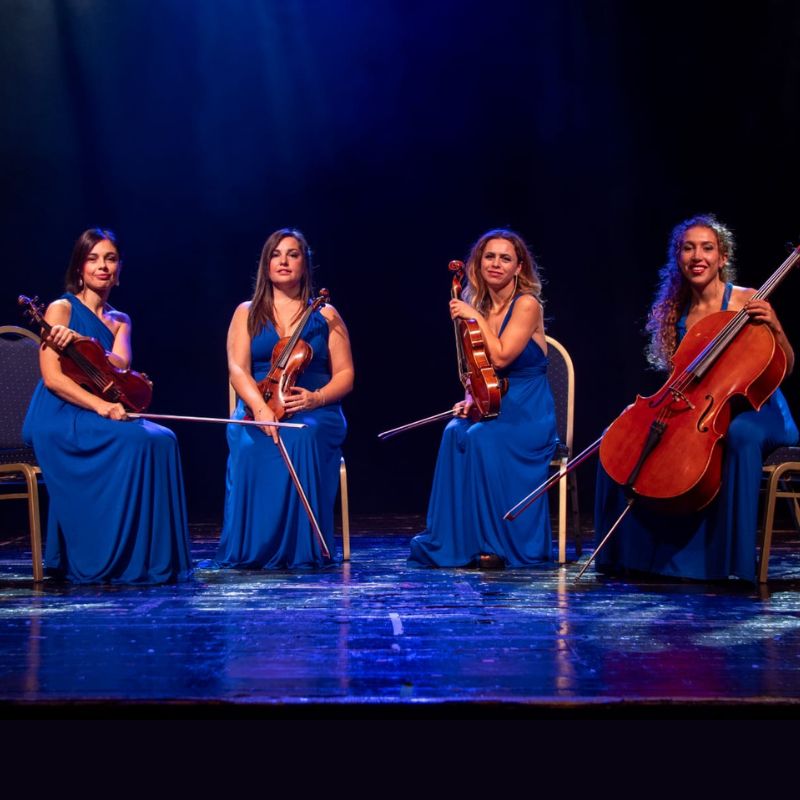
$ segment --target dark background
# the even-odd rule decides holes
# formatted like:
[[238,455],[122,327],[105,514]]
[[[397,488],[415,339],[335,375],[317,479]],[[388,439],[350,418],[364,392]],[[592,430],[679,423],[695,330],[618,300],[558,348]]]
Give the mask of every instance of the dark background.
[[[800,7],[775,0],[750,4],[549,2],[345,0],[2,0],[0,6],[2,221],[3,270],[0,323],[23,323],[14,300],[19,293],[58,297],[73,241],[88,226],[112,227],[121,239],[125,268],[111,301],[134,319],[134,366],[156,382],[152,412],[223,416],[227,413],[225,334],[235,305],[249,297],[261,246],[270,232],[285,225],[302,228],[315,252],[317,285],[326,286],[350,329],[357,373],[356,391],[344,403],[351,430],[346,444],[353,513],[424,512],[441,427],[434,426],[385,443],[375,440],[378,431],[446,409],[460,396],[448,310],[448,261],[465,257],[471,243],[489,227],[511,226],[528,240],[544,271],[548,331],[571,351],[577,370],[576,447],[588,445],[637,393],[650,393],[664,378],[645,369],[642,329],[672,226],[693,213],[714,212],[738,234],[739,284],[759,287],[786,256],[784,243],[800,236],[797,199],[800,62]],[[223,427],[178,425],[191,522],[220,521],[227,450]],[[800,344],[796,314],[797,276],[790,276],[772,298],[791,337]],[[593,468],[583,467],[579,479],[584,504],[592,502]],[[792,375],[784,389],[798,413],[798,379]]]

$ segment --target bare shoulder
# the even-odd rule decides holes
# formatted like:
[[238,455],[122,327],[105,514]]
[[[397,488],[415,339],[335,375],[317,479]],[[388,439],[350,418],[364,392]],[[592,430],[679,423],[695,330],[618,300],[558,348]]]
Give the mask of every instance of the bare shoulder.
[[514,311],[537,317],[541,315],[541,311],[542,307],[540,301],[532,295],[528,294],[522,294],[517,300],[514,307]]
[[71,303],[65,298],[60,298],[50,303],[45,313],[46,319],[52,324],[66,324],[69,320],[71,316]]
[[744,307],[750,299],[754,297],[758,290],[752,288],[733,286],[728,306],[729,310],[737,311]]
[[131,325],[131,320],[128,314],[112,308],[108,312],[108,318],[116,325]]
[[234,312],[233,317],[233,321],[236,321],[240,319],[247,319],[251,305],[251,301],[248,300],[241,303],[237,306]]
[[320,312],[326,320],[330,323],[336,322],[343,323],[342,317],[334,306],[330,304],[326,304],[320,308]]

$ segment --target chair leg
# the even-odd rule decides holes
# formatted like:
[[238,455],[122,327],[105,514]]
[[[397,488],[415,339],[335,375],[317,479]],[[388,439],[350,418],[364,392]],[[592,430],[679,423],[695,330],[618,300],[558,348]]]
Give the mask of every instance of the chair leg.
[[762,584],[767,582],[767,578],[769,558],[773,529],[776,497],[775,494],[779,475],[777,469],[771,473],[769,477],[766,502],[765,502],[758,571],[758,581]]
[[565,470],[567,459],[562,459],[560,463],[559,471],[562,477],[559,483],[558,510],[558,564],[566,564],[566,530],[567,488],[565,482]]
[[343,561],[350,561],[350,534],[349,511],[349,501],[348,494],[347,473],[345,461],[343,456],[340,461],[340,484],[341,506],[342,529],[343,543]]
[[582,534],[580,524],[580,517],[577,486],[577,479],[574,471],[570,473],[567,479],[569,483],[570,496],[572,507],[573,523],[576,557],[579,557],[582,553]]
[[28,495],[28,509],[33,575],[35,582],[42,582],[44,577],[43,572],[43,566],[41,536],[41,529],[38,484],[36,474],[33,469],[28,467],[24,471]]

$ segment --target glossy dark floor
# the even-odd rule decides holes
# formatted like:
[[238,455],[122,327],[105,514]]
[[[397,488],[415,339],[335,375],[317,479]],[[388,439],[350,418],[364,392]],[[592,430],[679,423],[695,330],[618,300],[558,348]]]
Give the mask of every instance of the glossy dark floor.
[[[22,537],[0,543],[0,706],[7,717],[113,707],[119,714],[131,709],[204,709],[203,713],[273,715],[388,713],[500,713],[519,715],[659,714],[668,709],[722,713],[752,709],[769,714],[800,715],[800,542],[794,533],[777,537],[768,586],[608,580],[589,572],[575,584],[576,566],[499,571],[419,569],[406,565],[409,535],[419,520],[402,519],[360,520],[350,563],[320,572],[274,573],[198,570],[194,584],[162,587],[76,587],[48,582],[37,588],[30,579],[30,562]],[[215,530],[194,530],[193,555],[198,561],[214,553]]]

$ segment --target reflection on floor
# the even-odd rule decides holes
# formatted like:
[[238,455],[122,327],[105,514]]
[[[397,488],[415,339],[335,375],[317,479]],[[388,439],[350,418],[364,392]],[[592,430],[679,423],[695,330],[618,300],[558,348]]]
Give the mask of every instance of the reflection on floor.
[[[357,527],[351,562],[318,572],[276,573],[198,570],[192,584],[166,587],[77,587],[49,582],[34,587],[24,537],[0,543],[0,704],[6,717],[82,712],[156,714],[169,704],[172,714],[266,715],[341,714],[566,716],[695,713],[736,714],[755,709],[761,714],[794,716],[800,712],[800,542],[794,533],[776,539],[768,586],[608,580],[589,572],[576,584],[577,564],[502,571],[420,569],[406,565],[409,536],[420,521],[407,518],[364,518]],[[198,562],[213,555],[217,531],[202,528],[193,533],[193,555]]]

